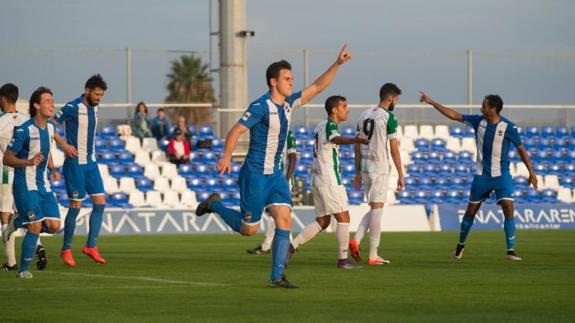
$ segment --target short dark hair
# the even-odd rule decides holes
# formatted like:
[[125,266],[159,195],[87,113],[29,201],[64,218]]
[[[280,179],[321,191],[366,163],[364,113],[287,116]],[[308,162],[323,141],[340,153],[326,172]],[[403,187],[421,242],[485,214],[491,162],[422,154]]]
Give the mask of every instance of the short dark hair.
[[499,95],[492,94],[484,96],[486,101],[487,99],[487,103],[489,107],[496,108],[498,114],[500,113],[503,108],[503,101]]
[[47,94],[53,95],[52,91],[49,88],[45,87],[40,87],[34,91],[30,97],[29,104],[29,113],[31,118],[35,117],[36,113],[36,110],[34,106],[35,103],[40,103],[41,95],[44,94],[49,93]]
[[165,112],[164,108],[158,108],[157,111],[157,113],[161,112]]
[[19,95],[19,91],[17,86],[11,83],[7,83],[0,87],[0,97],[4,97],[7,102],[8,100],[8,103],[15,104],[17,100]]
[[107,91],[107,84],[104,80],[102,76],[100,74],[96,74],[94,75],[93,75],[87,80],[85,84],[85,88],[92,90],[96,88],[100,88],[105,91],[106,89]]
[[144,109],[144,111],[147,115],[148,113],[148,109],[146,104],[142,101],[140,101],[136,106],[135,112],[136,114],[140,111],[138,111],[140,105],[143,105]]
[[389,95],[401,95],[402,93],[401,89],[398,88],[398,86],[392,83],[385,83],[380,89],[379,93],[380,101],[380,102],[385,100]]
[[335,95],[328,97],[325,103],[325,109],[329,116],[330,115],[332,114],[332,110],[341,102],[343,101],[347,101],[348,100],[344,97],[339,95]]
[[285,60],[281,60],[273,63],[269,65],[266,71],[266,79],[268,87],[271,87],[271,80],[272,78],[277,79],[279,78],[280,71],[283,69],[290,70],[291,72],[292,68],[290,64],[290,63]]

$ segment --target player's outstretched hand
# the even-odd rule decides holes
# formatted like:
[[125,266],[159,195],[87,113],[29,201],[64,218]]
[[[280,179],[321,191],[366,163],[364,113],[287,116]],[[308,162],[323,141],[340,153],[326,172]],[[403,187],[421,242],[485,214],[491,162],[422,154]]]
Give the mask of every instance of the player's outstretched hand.
[[400,192],[404,190],[405,186],[404,177],[399,177],[397,183],[397,192]]
[[37,153],[32,159],[28,160],[28,165],[31,166],[36,166],[40,164],[44,159],[44,156],[41,154],[43,153]]
[[351,59],[352,57],[351,53],[347,50],[347,44],[344,44],[341,49],[338,55],[337,61],[336,61],[338,65],[342,65]]
[[217,170],[220,175],[228,174],[229,175],[231,171],[231,160],[226,158],[223,158],[219,160],[217,166]]
[[432,100],[431,99],[425,92],[421,91],[419,91],[420,95],[420,102],[429,104]]
[[366,138],[358,134],[355,138],[356,139],[355,142],[358,143],[368,145],[370,141]]
[[536,190],[538,190],[538,181],[536,175],[533,174],[529,176],[529,182],[533,187]]
[[66,144],[61,147],[66,155],[67,156],[73,158],[78,156],[78,154],[76,149],[74,146],[67,144]]
[[356,172],[352,183],[353,187],[357,190],[361,189],[362,182],[362,178],[360,173],[358,172]]

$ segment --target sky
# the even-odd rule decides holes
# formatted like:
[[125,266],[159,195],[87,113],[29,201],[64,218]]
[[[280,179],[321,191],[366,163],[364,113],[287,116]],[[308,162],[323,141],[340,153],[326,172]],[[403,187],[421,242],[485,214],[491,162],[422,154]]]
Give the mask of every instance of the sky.
[[[575,0],[486,0],[476,1],[454,0],[406,0],[398,1],[364,0],[347,1],[333,0],[292,0],[288,1],[246,0],[247,28],[257,33],[248,43],[248,81],[250,99],[254,99],[266,91],[265,69],[270,62],[286,58],[293,64],[296,87],[303,87],[303,47],[310,50],[310,80],[314,79],[334,61],[337,52],[343,43],[349,44],[354,59],[341,69],[331,87],[313,102],[320,103],[330,94],[343,94],[352,103],[366,104],[377,102],[377,90],[384,82],[394,82],[403,90],[402,103],[417,103],[419,89],[427,91],[436,99],[450,104],[465,104],[467,100],[467,50],[473,53],[473,103],[479,104],[484,94],[497,93],[509,104],[575,104]],[[209,43],[209,0],[105,0],[93,1],[71,0],[0,0],[0,83],[13,82],[20,86],[22,95],[26,96],[42,84],[54,89],[57,102],[65,102],[79,95],[88,76],[101,72],[110,84],[104,102],[121,103],[127,99],[125,47],[133,48],[133,101],[162,102],[167,94],[166,88],[170,62],[181,54],[140,50],[145,49],[168,49],[197,51],[207,63]],[[217,31],[217,15],[214,24]]]

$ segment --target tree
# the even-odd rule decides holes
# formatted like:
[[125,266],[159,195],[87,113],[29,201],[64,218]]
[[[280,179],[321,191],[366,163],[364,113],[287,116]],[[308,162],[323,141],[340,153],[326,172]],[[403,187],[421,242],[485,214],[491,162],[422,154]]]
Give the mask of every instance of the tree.
[[[169,93],[165,100],[168,103],[214,103],[215,101],[212,80],[209,74],[209,66],[202,63],[201,58],[192,53],[191,55],[183,55],[178,59],[171,61],[171,73],[167,74],[169,81],[167,88]],[[177,108],[169,110],[171,115],[185,115],[189,123],[196,124],[203,124],[211,121],[212,112],[211,108]]]

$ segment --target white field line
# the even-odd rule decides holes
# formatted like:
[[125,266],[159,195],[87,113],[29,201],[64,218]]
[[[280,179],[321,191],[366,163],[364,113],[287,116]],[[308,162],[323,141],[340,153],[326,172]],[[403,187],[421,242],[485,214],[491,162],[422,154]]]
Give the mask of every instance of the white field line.
[[[149,289],[158,289],[173,288],[173,286],[148,285],[147,285],[141,285],[137,286],[95,286],[81,287],[82,290],[112,290]],[[38,291],[73,290],[77,290],[79,287],[31,287],[29,288],[6,288],[0,289],[0,292],[8,292],[27,291],[25,292]]]
[[62,275],[75,276],[96,278],[115,279],[131,280],[152,282],[159,283],[164,283],[182,285],[189,285],[205,287],[221,287],[230,286],[227,284],[217,283],[203,282],[185,281],[164,279],[158,278],[145,277],[133,276],[118,276],[98,274],[73,273],[59,272],[50,272],[48,271],[43,273]]

